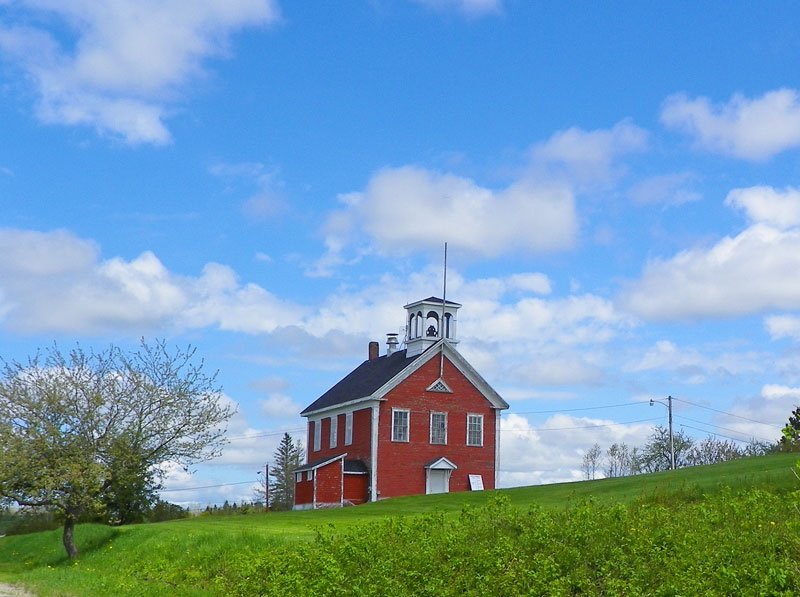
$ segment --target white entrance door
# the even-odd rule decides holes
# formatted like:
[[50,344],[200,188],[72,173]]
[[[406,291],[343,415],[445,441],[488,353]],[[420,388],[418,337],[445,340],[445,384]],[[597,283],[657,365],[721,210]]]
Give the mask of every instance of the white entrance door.
[[447,493],[449,490],[449,482],[450,470],[446,470],[428,469],[429,479],[429,494]]

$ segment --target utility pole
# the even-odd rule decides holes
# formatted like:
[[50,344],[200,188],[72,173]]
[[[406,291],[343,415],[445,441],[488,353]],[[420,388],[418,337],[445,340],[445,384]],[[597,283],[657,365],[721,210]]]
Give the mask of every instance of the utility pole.
[[672,399],[671,395],[667,397],[668,403],[668,410],[669,432],[670,446],[671,466],[671,470],[675,470],[676,466],[675,459],[673,432]]
[[265,511],[268,512],[269,510],[269,501],[270,497],[269,492],[269,466],[266,462],[264,471],[258,470],[256,475],[264,474],[263,486],[265,495],[264,496]]
[[[270,499],[269,492],[269,466],[267,462],[265,465],[265,511],[269,513],[269,503]],[[671,417],[670,420],[671,422]]]
[[670,445],[670,470],[675,470],[676,466],[675,457],[673,433],[673,425],[672,404],[673,396],[667,396],[667,404],[660,400],[650,399],[650,406],[652,406],[656,403],[662,404],[668,408],[669,437]]

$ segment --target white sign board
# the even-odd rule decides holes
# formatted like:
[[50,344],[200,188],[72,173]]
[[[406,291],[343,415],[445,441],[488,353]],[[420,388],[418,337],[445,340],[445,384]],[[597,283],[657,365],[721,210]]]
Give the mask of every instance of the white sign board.
[[482,477],[481,475],[470,474],[469,477],[470,488],[474,491],[483,490],[484,488]]

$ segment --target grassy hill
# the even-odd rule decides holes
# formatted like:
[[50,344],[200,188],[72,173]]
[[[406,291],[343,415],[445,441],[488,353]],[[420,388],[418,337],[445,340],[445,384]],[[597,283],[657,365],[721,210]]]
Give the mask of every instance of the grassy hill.
[[81,556],[77,563],[66,560],[58,531],[0,539],[0,581],[22,584],[42,595],[135,595],[378,594],[618,594],[795,594],[800,591],[799,543],[800,515],[794,509],[794,492],[800,485],[791,470],[798,455],[781,454],[651,475],[480,492],[399,498],[352,508],[225,517],[203,517],[157,524],[116,527],[80,525],[75,532]]

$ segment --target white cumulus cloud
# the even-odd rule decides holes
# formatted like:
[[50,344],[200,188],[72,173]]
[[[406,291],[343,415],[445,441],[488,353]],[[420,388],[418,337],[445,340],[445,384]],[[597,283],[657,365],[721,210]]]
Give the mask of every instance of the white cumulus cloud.
[[578,226],[573,192],[566,184],[519,182],[498,190],[481,186],[470,179],[411,166],[396,168],[385,168],[374,175],[364,191],[340,196],[345,208],[329,217],[327,227],[329,249],[338,250],[353,242],[356,231],[363,230],[381,253],[406,254],[415,250],[438,249],[445,240],[456,250],[480,256],[497,256],[508,251],[519,250],[534,252],[551,251],[569,248],[574,244]]
[[765,326],[772,339],[790,338],[794,340],[800,340],[800,317],[792,315],[772,315],[765,318]]
[[459,174],[435,170],[415,165],[382,168],[373,174],[363,190],[340,194],[338,198],[343,207],[328,214],[323,229],[327,251],[307,273],[313,276],[330,276],[336,268],[371,252],[400,255],[421,251],[439,250],[445,240],[462,254],[492,258],[511,253],[542,253],[567,250],[575,246],[579,230],[576,194],[613,182],[626,171],[618,162],[619,156],[648,149],[648,133],[625,119],[608,129],[586,131],[576,127],[557,132],[545,141],[533,145],[513,180],[499,187],[491,187]]
[[[654,259],[647,263],[639,279],[626,285],[618,297],[618,305],[645,319],[670,320],[744,316],[779,310],[786,311],[800,309],[800,237],[800,191],[791,187],[780,190],[765,185],[731,190],[725,200],[725,205],[743,212],[751,224],[737,235],[724,237],[710,246],[700,246],[684,250],[670,258]],[[773,338],[800,336],[794,316],[790,314],[769,314],[764,323]]]
[[689,134],[700,148],[752,161],[763,161],[785,150],[800,146],[800,99],[796,90],[785,88],[767,92],[759,98],[751,99],[737,93],[727,103],[713,104],[707,96],[691,99],[684,94],[676,94],[666,99],[662,108],[661,121],[667,126]]
[[623,120],[611,128],[588,131],[575,127],[554,133],[547,141],[534,145],[531,151],[533,169],[545,167],[551,169],[561,170],[573,184],[593,184],[614,178],[619,173],[614,163],[615,158],[625,154],[646,151],[648,144],[648,132],[627,120]]
[[755,224],[733,237],[725,237],[709,248],[700,247],[682,251],[672,258],[652,261],[647,264],[640,279],[630,284],[621,295],[621,304],[640,317],[658,320],[673,320],[706,317],[729,317],[753,314],[772,309],[800,309],[800,277],[796,276],[800,268],[800,229],[780,230],[765,224]]
[[255,284],[241,284],[232,269],[220,264],[207,263],[200,277],[181,276],[169,271],[152,252],[146,251],[130,261],[118,257],[102,260],[97,245],[65,231],[43,232],[0,228],[0,250],[0,270],[0,325],[22,332],[63,332],[94,333],[108,331],[139,333],[164,326],[179,329],[216,326],[222,329],[250,333],[268,332],[300,320],[305,311],[299,307],[281,300],[265,289]]
[[[550,417],[540,424],[534,426],[526,417],[511,413],[503,416],[500,437],[499,487],[503,487],[576,481],[586,478],[581,469],[583,454],[596,442],[604,449],[615,443],[624,443],[631,448],[644,445],[652,431],[652,423],[621,424],[617,421],[559,414]],[[652,413],[645,411],[641,419],[652,417]]]
[[757,186],[748,188],[736,189],[729,192],[725,201],[726,205],[744,210],[751,221],[764,223],[781,229],[785,229],[800,225],[800,190],[790,188],[780,191],[768,186]]
[[[264,341],[281,347],[282,360],[310,362],[309,354],[326,354],[319,366],[336,368],[343,365],[330,354],[346,360],[366,355],[366,340],[381,340],[387,332],[402,333],[405,315],[402,306],[410,296],[425,296],[442,281],[438,265],[404,276],[385,274],[377,283],[355,290],[341,287],[315,306],[303,306],[283,299],[260,285],[240,280],[235,270],[223,264],[207,263],[198,277],[173,272],[150,250],[130,260],[120,257],[103,259],[97,246],[66,231],[42,232],[7,229],[0,232],[0,266],[0,327],[24,333],[40,332],[143,334],[155,330],[190,330],[210,328],[264,336]],[[533,271],[469,280],[451,268],[448,278],[448,296],[468,306],[459,316],[460,349],[490,379],[502,379],[511,390],[532,385],[595,384],[603,380],[609,360],[603,348],[633,325],[630,318],[616,311],[612,301],[590,294],[551,298],[552,283],[546,275]],[[259,388],[268,394],[264,407],[273,417],[296,409],[278,381]]]
[[178,0],[113,0],[105,3],[88,0],[22,0],[16,3],[19,22],[0,26],[0,49],[7,59],[24,71],[35,86],[38,97],[35,114],[44,122],[71,125],[87,125],[132,144],[143,143],[163,144],[172,140],[165,121],[186,83],[204,75],[203,61],[207,58],[226,54],[230,35],[241,28],[273,22],[280,18],[275,0],[199,0],[188,5]]

